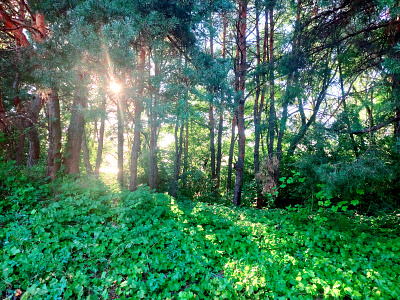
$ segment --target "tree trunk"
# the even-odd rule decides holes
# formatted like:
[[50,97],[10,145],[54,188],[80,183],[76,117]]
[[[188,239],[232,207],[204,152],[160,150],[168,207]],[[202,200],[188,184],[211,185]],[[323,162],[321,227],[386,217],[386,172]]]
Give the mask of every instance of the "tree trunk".
[[[144,87],[143,78],[140,78],[139,82],[140,82],[139,86],[138,97],[135,102],[135,118],[134,139],[132,147],[131,155],[130,178],[130,182],[129,189],[134,192],[137,188],[137,167],[141,141],[140,142],[141,124],[142,102],[143,101]],[[145,44],[145,39],[142,35],[141,40],[140,60],[138,68],[140,76],[144,76],[144,72],[146,55]]]
[[269,45],[269,59],[268,57],[269,63],[269,79],[270,91],[269,122],[268,133],[269,137],[268,146],[268,156],[271,160],[274,155],[274,145],[275,133],[274,131],[276,119],[275,103],[274,72],[274,26],[273,11],[273,7],[269,9],[269,20],[270,24]]
[[78,81],[75,93],[71,110],[71,118],[69,128],[68,127],[67,139],[63,161],[65,168],[65,174],[72,174],[79,173],[79,165],[83,131],[84,133],[84,120],[83,109],[86,108],[87,103],[86,94],[82,85],[82,81],[84,80],[84,74],[80,73],[78,76]]
[[[179,126],[179,119],[177,119],[175,127],[175,152],[174,171],[174,175],[170,191],[170,196],[175,197],[177,196],[178,188],[178,183],[180,172],[181,158],[183,147],[182,148],[183,139],[183,135],[184,125]],[[178,130],[180,130],[179,137],[179,141],[178,138]]]
[[117,134],[118,138],[118,149],[117,153],[118,167],[117,180],[121,188],[122,187],[123,187],[124,178],[123,177],[123,173],[124,151],[124,112],[122,100],[120,96],[116,94],[117,100],[117,114],[118,130]]
[[237,113],[238,135],[238,150],[239,148],[238,160],[235,165],[235,183],[233,199],[233,203],[236,207],[241,205],[241,196],[243,181],[245,150],[245,134],[244,113],[245,97],[244,93],[245,91],[246,61],[246,34],[247,2],[246,0],[239,0],[239,16],[237,26],[237,42],[240,56],[239,73],[235,76],[238,76],[239,85],[238,94],[239,100]]
[[82,136],[82,149],[84,160],[85,169],[88,175],[93,173],[92,165],[91,167],[90,160],[90,154],[89,149],[87,143],[86,133],[84,129]]
[[60,112],[60,107],[59,100],[57,92],[54,91],[47,94],[47,106],[49,133],[49,144],[47,160],[46,172],[46,176],[51,178],[51,180],[55,180],[57,172],[60,170],[61,164],[61,139],[62,135],[61,131]]
[[[219,189],[220,185],[221,175],[222,153],[222,145],[223,123],[223,109],[225,105],[224,102],[224,95],[222,95],[221,102],[221,106],[219,112],[219,123],[218,127],[217,144],[217,157],[216,176],[217,178],[216,189]],[[222,58],[225,59],[226,53],[226,35],[227,21],[226,12],[224,12],[223,17],[223,27],[222,48]]]
[[[254,172],[255,178],[257,185],[257,208],[262,208],[263,204],[263,196],[261,190],[261,186],[257,175],[258,175],[260,167],[260,148],[261,126],[261,120],[262,112],[264,107],[265,91],[265,83],[263,83],[263,87],[261,87],[261,81],[265,81],[265,75],[261,75],[261,77],[259,73],[256,73],[256,91],[254,107],[253,112],[255,132],[254,159]],[[261,61],[260,41],[259,24],[259,1],[257,1],[256,6],[256,37],[257,65],[260,66],[266,63],[266,58],[268,34],[268,16],[266,16],[265,32],[264,36],[263,47],[263,57]]]
[[105,110],[106,104],[106,99],[105,96],[102,102],[102,112],[103,114],[101,118],[100,130],[98,142],[98,147],[97,152],[95,169],[95,173],[98,177],[99,173],[99,171],[102,160],[102,155],[104,139],[105,124],[106,114]]
[[25,123],[26,125],[26,129],[29,148],[28,146],[27,167],[31,167],[35,165],[39,159],[40,153],[40,142],[38,133],[37,128],[37,124],[40,111],[42,107],[42,96],[36,95],[29,104],[27,115],[28,117]]
[[235,134],[236,122],[236,114],[234,114],[232,118],[231,137],[230,148],[229,152],[228,165],[227,184],[227,191],[231,190],[232,188],[232,170],[233,158],[234,146],[236,138],[235,139],[236,133]]
[[[209,128],[210,132],[209,136],[210,140],[210,148],[211,160],[210,164],[211,168],[211,178],[213,181],[216,177],[215,160],[215,148],[214,137],[215,139],[214,129],[215,125],[214,124],[214,90],[212,86],[209,90],[210,97],[209,110]],[[210,52],[211,56],[214,56],[213,41],[212,23],[212,19],[210,17]]]

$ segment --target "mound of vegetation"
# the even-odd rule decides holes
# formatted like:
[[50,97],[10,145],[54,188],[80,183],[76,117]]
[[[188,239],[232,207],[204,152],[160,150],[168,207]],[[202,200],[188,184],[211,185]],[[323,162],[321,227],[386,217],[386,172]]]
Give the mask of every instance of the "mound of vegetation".
[[300,207],[287,210],[257,210],[189,202],[179,203],[167,195],[151,193],[144,187],[135,192],[109,190],[101,181],[90,177],[78,179],[69,178],[50,184],[33,180],[11,164],[0,172],[0,215],[1,271],[0,288],[2,299],[42,299],[278,299],[399,299],[400,250],[399,217],[395,215],[379,218],[327,212],[310,214],[308,209]]

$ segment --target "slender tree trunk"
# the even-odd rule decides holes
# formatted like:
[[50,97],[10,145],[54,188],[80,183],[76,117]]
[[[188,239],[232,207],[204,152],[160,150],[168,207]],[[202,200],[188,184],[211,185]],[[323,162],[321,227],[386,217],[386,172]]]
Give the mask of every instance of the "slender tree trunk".
[[270,92],[269,120],[268,134],[269,138],[268,145],[268,155],[269,159],[272,159],[274,152],[274,145],[275,133],[274,131],[276,119],[275,102],[275,93],[274,82],[275,84],[274,75],[274,22],[273,7],[269,9],[269,20],[270,24],[269,45],[269,77]]
[[184,154],[184,158],[183,177],[183,184],[186,188],[187,186],[187,174],[189,171],[189,129],[189,123],[187,119],[185,126],[185,138],[184,147],[185,145]]
[[86,133],[84,129],[82,136],[82,149],[84,161],[85,169],[88,175],[93,173],[92,165],[91,167],[90,160],[90,154],[89,149],[87,143]]
[[232,121],[231,140],[229,153],[228,166],[227,188],[227,192],[228,191],[232,189],[232,178],[231,180],[232,172],[233,156],[234,148],[234,144],[236,139],[236,135],[235,131],[237,124],[237,113],[238,97],[237,93],[239,89],[239,49],[237,46],[236,51],[235,62],[234,66],[235,74],[235,79],[234,86],[236,94],[234,100],[234,111],[232,115]]
[[[223,125],[223,121],[224,121],[223,117],[224,97],[222,94],[221,105],[219,112],[218,137],[217,135],[217,159],[216,174],[217,178],[216,189],[219,189],[220,185],[221,175],[222,153],[222,143]],[[223,27],[222,48],[222,58],[225,59],[226,53],[226,35],[227,21],[226,12],[224,12],[223,15]]]
[[47,94],[47,109],[49,129],[49,144],[47,160],[46,172],[46,176],[51,178],[51,180],[55,180],[57,172],[60,170],[61,164],[61,140],[62,134],[61,130],[60,113],[60,107],[59,100],[57,92],[53,91]]
[[26,129],[29,148],[28,146],[27,167],[31,167],[35,165],[39,159],[40,153],[40,142],[38,133],[37,128],[37,124],[40,111],[42,107],[42,96],[36,95],[29,104],[27,115],[28,117],[25,123],[26,125]]
[[235,131],[237,123],[236,120],[236,114],[234,114],[232,118],[231,135],[231,139],[229,152],[228,165],[227,184],[227,191],[231,190],[232,188],[232,172],[233,156],[235,140],[236,135]]
[[[260,148],[261,126],[261,120],[262,112],[264,107],[265,91],[265,83],[263,83],[263,88],[261,84],[261,78],[264,82],[265,76],[258,73],[256,75],[256,90],[254,107],[253,112],[255,132],[254,159],[254,170],[255,178],[257,185],[257,199],[256,203],[258,208],[262,208],[263,204],[263,199],[261,186],[257,175],[258,175],[260,167]],[[259,18],[260,14],[259,9],[259,0],[256,3],[256,53],[257,65],[260,66],[266,62],[266,50],[268,35],[268,26],[266,27],[264,36],[263,49],[263,57],[261,61],[260,39],[259,26]],[[268,21],[268,17],[266,17],[266,22]]]
[[[179,126],[180,121],[177,119],[175,127],[175,152],[174,171],[174,175],[170,191],[170,196],[175,197],[177,196],[178,188],[178,183],[180,172],[181,158],[183,147],[182,148],[183,140],[183,134],[184,126],[183,124]],[[178,137],[178,131],[180,131],[179,136],[179,140]]]
[[95,173],[98,177],[99,174],[99,171],[102,160],[102,156],[104,139],[105,124],[106,114],[105,110],[106,106],[106,99],[105,96],[102,102],[102,114],[100,128],[98,143],[98,147],[97,152],[95,169]]
[[79,165],[81,149],[83,130],[84,132],[84,116],[82,110],[87,106],[86,94],[83,87],[82,82],[84,79],[84,74],[80,73],[78,76],[78,85],[76,89],[71,110],[71,118],[69,128],[68,127],[67,139],[63,161],[65,168],[65,174],[72,174],[79,173]]
[[238,91],[239,95],[239,99],[237,115],[238,133],[238,150],[239,148],[238,160],[235,165],[235,183],[233,199],[233,203],[236,207],[241,205],[241,196],[243,181],[245,151],[245,131],[244,116],[245,94],[244,96],[245,88],[245,81],[247,68],[246,67],[246,34],[247,2],[246,0],[239,0],[239,16],[237,26],[237,40],[240,57],[238,78],[239,80],[239,87]]
[[145,64],[146,60],[145,39],[143,35],[141,38],[141,44],[139,68],[139,76],[142,77],[139,81],[140,83],[139,88],[138,97],[135,102],[135,118],[134,139],[132,147],[131,157],[130,176],[130,182],[129,189],[134,192],[137,188],[137,167],[141,141],[140,140],[141,126],[141,122],[142,104],[144,92],[144,85],[143,81]]
[[123,178],[124,171],[123,173],[124,151],[124,115],[123,102],[122,98],[118,94],[117,97],[117,110],[118,134],[117,132],[118,140],[118,151],[117,155],[118,163],[118,169],[117,180],[120,186],[123,187],[124,177]]
[[[210,164],[211,168],[211,178],[213,181],[216,177],[216,173],[215,162],[216,161],[215,154],[215,145],[214,141],[215,137],[214,130],[215,125],[214,122],[214,89],[211,87],[209,91],[210,96],[209,111],[209,128],[210,132],[209,136],[210,140],[210,148],[211,160]],[[210,52],[211,56],[214,56],[213,42],[212,21],[210,17]]]

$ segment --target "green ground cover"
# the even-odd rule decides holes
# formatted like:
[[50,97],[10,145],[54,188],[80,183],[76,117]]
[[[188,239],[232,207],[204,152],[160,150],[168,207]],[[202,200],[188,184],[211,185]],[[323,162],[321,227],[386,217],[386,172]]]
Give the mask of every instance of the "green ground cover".
[[400,299],[400,252],[399,217],[394,215],[377,218],[358,216],[354,212],[311,214],[309,209],[299,207],[291,210],[258,210],[190,202],[180,203],[166,195],[154,194],[143,188],[134,193],[110,191],[99,181],[93,179],[67,180],[51,185],[33,183],[25,176],[17,173],[18,180],[2,178],[0,205],[1,210],[0,225],[1,277],[0,288],[2,299],[10,299],[19,288],[22,299],[282,299]]

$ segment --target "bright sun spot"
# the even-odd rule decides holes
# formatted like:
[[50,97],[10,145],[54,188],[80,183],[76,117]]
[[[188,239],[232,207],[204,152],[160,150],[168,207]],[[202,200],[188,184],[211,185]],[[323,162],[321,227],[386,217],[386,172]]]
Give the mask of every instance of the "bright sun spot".
[[112,92],[117,93],[119,93],[119,92],[121,89],[121,87],[117,82],[113,81],[110,84],[110,90],[111,88]]

